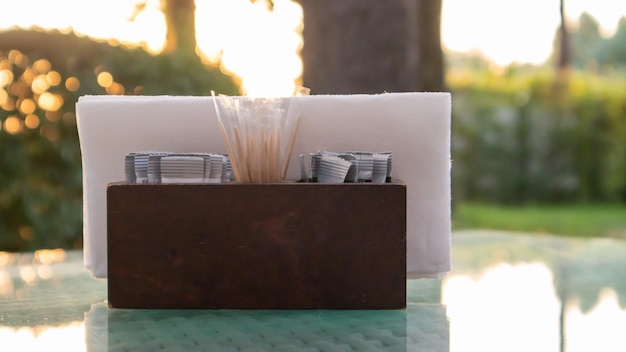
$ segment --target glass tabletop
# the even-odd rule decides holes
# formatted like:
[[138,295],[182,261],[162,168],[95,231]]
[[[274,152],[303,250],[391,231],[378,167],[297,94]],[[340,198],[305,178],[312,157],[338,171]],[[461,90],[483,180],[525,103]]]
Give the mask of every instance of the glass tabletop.
[[0,253],[0,350],[5,351],[273,351],[584,351],[592,350],[619,351],[626,350],[626,275],[623,270],[626,259],[626,241],[615,239],[578,239],[479,231],[454,232],[452,255],[453,271],[440,280],[410,280],[407,285],[407,310],[353,311],[313,310],[306,311],[228,310],[127,310],[109,309],[106,300],[106,281],[92,279],[82,266],[82,252],[56,250],[22,254]]

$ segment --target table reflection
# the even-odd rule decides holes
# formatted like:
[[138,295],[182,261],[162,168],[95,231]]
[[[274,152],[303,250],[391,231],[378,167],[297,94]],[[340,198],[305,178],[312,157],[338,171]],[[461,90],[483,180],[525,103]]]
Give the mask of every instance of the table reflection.
[[110,310],[106,303],[106,281],[94,280],[82,269],[82,252],[53,252],[22,254],[0,253],[0,351],[10,351],[203,350],[263,350],[352,351],[356,350],[429,351],[619,351],[626,351],[626,336],[622,333],[626,322],[626,275],[622,272],[626,259],[626,241],[613,239],[577,239],[478,231],[455,233],[453,237],[453,271],[441,280],[420,280],[407,282],[407,310],[357,311],[247,311],[223,310]]
[[591,350],[622,351],[626,349],[626,335],[622,334],[626,323],[626,274],[622,271],[626,260],[626,241],[611,239],[579,239],[479,231],[455,233],[453,248],[453,263],[456,269],[444,278],[442,285],[442,303],[446,306],[450,322],[450,351],[587,351]]
[[149,351],[162,350],[180,351],[189,350],[242,351],[247,350],[278,351],[411,351],[427,349],[435,351],[448,351],[448,324],[444,307],[439,304],[411,304],[404,310],[358,311],[250,311],[226,310],[110,310],[104,302],[94,305],[85,317],[85,334],[89,351],[115,350]]

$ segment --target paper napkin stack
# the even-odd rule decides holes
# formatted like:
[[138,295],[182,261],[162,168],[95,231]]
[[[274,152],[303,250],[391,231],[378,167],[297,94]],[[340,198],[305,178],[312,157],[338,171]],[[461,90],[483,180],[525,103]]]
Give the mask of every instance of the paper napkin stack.
[[[297,180],[300,176],[298,155],[323,150],[380,150],[393,152],[393,178],[406,182],[407,188],[407,273],[409,278],[436,277],[450,270],[451,189],[450,184],[450,144],[451,98],[450,93],[389,93],[377,95],[319,95],[291,98],[300,112],[300,120],[287,178]],[[210,151],[226,152],[211,97],[153,96],[86,96],[80,98],[77,104],[77,119],[83,166],[84,226],[84,246],[85,266],[95,278],[105,278],[107,274],[107,250],[106,187],[108,182],[124,181],[124,158],[127,153],[144,150],[164,150],[181,153]]]

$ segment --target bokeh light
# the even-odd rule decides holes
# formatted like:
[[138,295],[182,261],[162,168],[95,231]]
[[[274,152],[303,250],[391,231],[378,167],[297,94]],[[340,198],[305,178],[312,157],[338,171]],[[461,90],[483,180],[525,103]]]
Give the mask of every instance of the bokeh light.
[[58,129],[55,125],[45,125],[40,127],[40,134],[44,137],[53,142],[58,140],[60,137],[60,133]]
[[32,114],[35,111],[36,107],[36,103],[31,99],[28,98],[23,100],[22,99],[19,109],[24,115]]
[[78,90],[80,86],[80,82],[78,78],[74,77],[70,77],[66,79],[65,84],[66,89],[70,91],[74,92]]
[[41,264],[46,264],[59,263],[65,261],[67,257],[67,254],[65,250],[56,248],[58,249],[44,249],[36,250],[34,254],[34,258]]
[[30,91],[29,87],[20,82],[13,82],[7,87],[8,92],[12,95],[19,98],[19,97],[23,97],[27,95]]
[[31,67],[32,68],[29,68],[25,69],[20,78],[21,82],[27,85],[32,85],[32,83],[34,79],[38,74],[36,70]]
[[14,49],[9,52],[8,57],[9,63],[13,64],[18,67],[20,68],[24,68],[28,65],[29,61],[28,57],[20,52],[20,51]]
[[6,99],[4,99],[4,100],[0,106],[0,108],[1,108],[6,111],[11,111],[15,110],[15,99],[12,97],[7,95]]
[[52,111],[57,111],[62,107],[63,103],[63,98],[59,95],[48,92],[44,92],[39,96],[38,103],[41,108],[45,110]]
[[61,76],[58,72],[54,71],[51,71],[46,74],[46,79],[47,83],[51,86],[56,86],[60,84],[62,80],[61,77]]
[[0,88],[0,107],[2,107],[8,98],[8,94],[5,90]]
[[108,72],[104,71],[97,74],[97,83],[102,87],[106,88],[112,85],[113,83],[113,78],[111,74]]
[[31,241],[33,239],[34,233],[32,227],[28,226],[21,226],[19,229],[19,234],[22,239],[27,241]]
[[64,124],[69,125],[75,125],[76,123],[76,117],[75,113],[71,112],[65,112],[62,116],[62,120]]
[[32,83],[31,86],[32,91],[37,94],[41,94],[48,90],[49,86],[49,83],[47,82],[46,75],[41,74],[36,77],[35,78]]
[[[29,66],[29,58],[17,50],[11,50],[5,58],[0,51],[0,109],[12,114],[0,122],[0,129],[7,133],[16,135],[27,130],[38,130],[42,136],[51,141],[57,141],[61,135],[61,127],[53,125],[60,122],[69,126],[76,125],[74,112],[62,111],[65,100],[63,91],[54,90],[50,92],[51,87],[64,86],[70,92],[79,90],[80,82],[77,77],[69,77],[65,80],[59,72],[54,70],[49,60],[45,59],[36,60]],[[123,94],[124,89],[117,86],[113,88],[117,94]],[[52,124],[42,125],[43,116]],[[22,231],[20,234],[24,240],[26,232]]]
[[10,134],[14,135],[19,133],[22,129],[22,123],[20,119],[18,117],[14,116],[9,116],[4,122],[4,130]]
[[61,116],[58,111],[46,111],[45,116],[47,120],[53,123],[54,123],[58,122]]
[[30,129],[34,129],[38,127],[39,127],[40,121],[38,116],[33,114],[30,114],[25,117],[24,122],[25,126]]
[[2,69],[4,70],[0,70],[0,87],[5,87],[10,84],[13,80],[13,73],[11,70],[7,69]]
[[36,61],[35,61],[32,66],[34,70],[42,74],[45,74],[50,71],[51,67],[51,66],[50,62],[46,59],[41,59]]
[[23,282],[30,286],[36,284],[38,280],[38,276],[36,271],[34,267],[29,265],[25,266],[20,266],[19,271],[20,278],[21,278]]
[[119,83],[115,82],[112,81],[107,87],[106,85],[106,90],[107,94],[112,95],[122,95],[125,93],[125,89],[123,85]]

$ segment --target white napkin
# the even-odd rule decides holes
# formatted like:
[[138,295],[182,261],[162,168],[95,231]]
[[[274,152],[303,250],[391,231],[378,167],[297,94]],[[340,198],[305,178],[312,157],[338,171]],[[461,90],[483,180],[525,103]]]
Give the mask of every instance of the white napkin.
[[[323,150],[344,151],[348,150],[393,151],[392,176],[407,184],[407,273],[409,278],[436,277],[450,270],[450,231],[451,227],[450,152],[451,97],[449,93],[388,93],[377,95],[320,95],[291,98],[301,113],[300,120],[287,178],[298,179],[300,175],[298,155]],[[173,152],[225,152],[223,138],[220,132],[211,97],[139,96],[86,96],[79,99],[76,110],[83,165],[84,231],[84,256],[85,266],[95,278],[105,278],[107,274],[106,221],[106,187],[108,183],[124,180],[124,157],[127,153],[143,150],[165,150]]]

